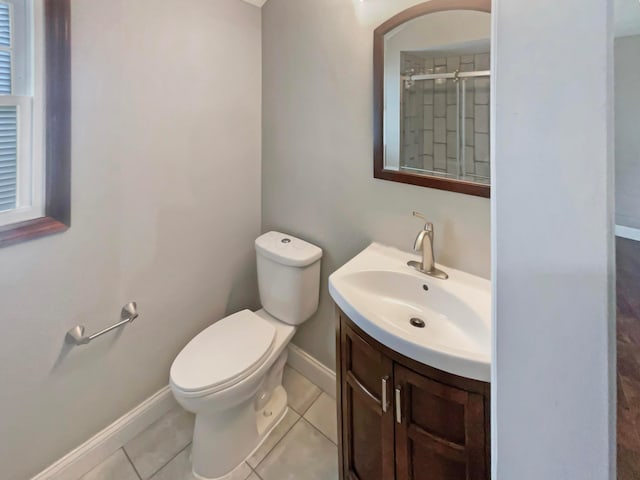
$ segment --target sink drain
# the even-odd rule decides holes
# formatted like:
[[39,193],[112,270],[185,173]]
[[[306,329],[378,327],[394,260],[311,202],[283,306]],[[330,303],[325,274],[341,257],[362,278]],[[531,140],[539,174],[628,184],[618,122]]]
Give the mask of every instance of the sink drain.
[[425,328],[426,324],[425,323],[422,319],[418,318],[411,318],[410,323],[413,326],[417,328]]

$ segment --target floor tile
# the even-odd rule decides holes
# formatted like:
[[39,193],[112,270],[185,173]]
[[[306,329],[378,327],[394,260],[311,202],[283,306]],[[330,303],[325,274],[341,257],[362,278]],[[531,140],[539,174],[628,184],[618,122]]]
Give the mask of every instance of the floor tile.
[[285,416],[274,430],[269,435],[264,442],[249,458],[247,462],[252,468],[256,467],[285,435],[290,430],[300,417],[293,409],[289,408]]
[[255,472],[246,480],[261,480]]
[[80,480],[139,480],[137,475],[133,467],[127,458],[123,450],[120,449],[102,463],[83,476],[82,476]]
[[256,470],[259,476],[264,480],[338,480],[338,468],[337,447],[322,434],[302,418],[269,454]]
[[[197,480],[192,471],[192,466],[190,458],[191,450],[190,446],[181,452],[157,473],[153,476],[151,480]],[[251,475],[253,471],[246,463],[242,463],[241,465],[228,475],[221,480],[245,480]]]
[[147,480],[156,472],[165,465],[191,442],[193,434],[194,416],[178,406],[125,445],[124,449],[143,480]]
[[301,415],[305,413],[306,411],[321,393],[320,389],[295,370],[288,366],[284,368],[283,385],[288,395],[288,403],[295,411]]
[[337,444],[337,420],[336,403],[334,399],[327,394],[323,392],[307,411],[304,416],[304,418],[325,435],[333,442]]

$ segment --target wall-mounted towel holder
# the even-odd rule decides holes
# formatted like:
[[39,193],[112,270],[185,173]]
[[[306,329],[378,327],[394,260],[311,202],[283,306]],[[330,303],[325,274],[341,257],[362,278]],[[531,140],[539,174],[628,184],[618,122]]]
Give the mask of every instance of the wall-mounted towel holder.
[[76,345],[85,345],[96,338],[105,334],[119,327],[132,322],[139,316],[137,309],[137,304],[134,302],[130,302],[121,309],[121,321],[92,335],[88,336],[84,335],[85,329],[83,325],[78,325],[69,330],[66,335],[66,341]]

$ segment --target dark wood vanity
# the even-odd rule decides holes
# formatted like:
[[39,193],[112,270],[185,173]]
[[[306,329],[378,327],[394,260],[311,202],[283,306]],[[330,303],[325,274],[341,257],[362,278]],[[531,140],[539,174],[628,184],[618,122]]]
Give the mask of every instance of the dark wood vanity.
[[371,338],[340,311],[337,328],[338,392],[338,431],[341,480],[482,480],[490,478],[489,401],[490,387],[488,383],[467,379],[432,368],[401,355]]

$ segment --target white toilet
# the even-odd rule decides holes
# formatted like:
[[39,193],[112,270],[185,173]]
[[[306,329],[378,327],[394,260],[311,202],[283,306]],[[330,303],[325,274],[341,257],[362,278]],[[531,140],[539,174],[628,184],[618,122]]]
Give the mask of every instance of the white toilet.
[[285,415],[287,407],[287,395],[282,385],[282,375],[287,356],[286,348],[298,325],[304,322],[318,309],[321,249],[300,239],[277,232],[269,232],[255,240],[259,291],[263,308],[255,312],[244,310],[224,318],[201,332],[186,345],[173,362],[170,372],[170,383],[175,398],[187,410],[196,414],[192,453],[193,472],[196,477],[206,479],[217,479],[230,472],[250,455]]

